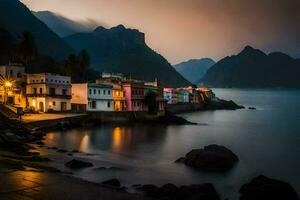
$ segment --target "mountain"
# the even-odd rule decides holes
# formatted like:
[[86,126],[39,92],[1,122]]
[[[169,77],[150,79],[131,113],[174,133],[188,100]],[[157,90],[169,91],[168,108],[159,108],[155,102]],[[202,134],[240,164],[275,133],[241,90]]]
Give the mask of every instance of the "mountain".
[[47,26],[61,37],[65,37],[72,34],[85,32],[89,32],[93,31],[96,27],[95,23],[92,21],[85,22],[81,23],[71,20],[61,15],[47,11],[40,11],[38,12],[32,12],[37,18],[44,22]]
[[205,58],[201,59],[193,59],[174,65],[174,67],[176,70],[178,72],[185,78],[192,83],[196,84],[200,82],[199,81],[205,74],[208,69],[215,64],[215,63],[216,62],[209,58]]
[[65,43],[58,35],[51,30],[41,21],[35,17],[27,7],[18,0],[0,0],[0,28],[10,34],[14,39],[16,43],[22,37],[22,33],[26,31],[31,33],[35,40],[39,53],[46,56],[50,56],[57,59],[62,59],[68,56],[73,51],[70,46]]
[[263,52],[247,45],[239,54],[222,59],[209,69],[204,77],[201,80],[199,84],[211,87],[237,87],[241,88],[250,87],[256,88],[265,87],[300,87],[300,81],[299,77],[300,71],[300,63],[298,59],[295,59],[283,53],[279,52],[271,53],[267,55]]
[[122,25],[121,25],[108,29],[101,27],[96,28],[92,33],[80,33],[69,36],[65,38],[65,41],[78,52],[83,49],[86,49],[91,58],[91,65],[95,70],[109,72],[119,72],[131,77],[145,80],[152,81],[156,78],[167,86],[186,86],[191,84],[177,72],[164,57],[149,48],[145,42],[145,35],[137,30],[133,29],[127,29]]

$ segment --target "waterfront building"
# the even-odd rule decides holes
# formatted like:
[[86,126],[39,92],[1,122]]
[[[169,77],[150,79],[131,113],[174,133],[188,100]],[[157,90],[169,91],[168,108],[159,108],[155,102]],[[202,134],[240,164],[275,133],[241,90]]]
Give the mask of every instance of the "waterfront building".
[[121,84],[112,83],[111,85],[112,87],[113,97],[113,101],[114,111],[126,111],[126,104],[125,93]]
[[190,92],[187,90],[180,88],[178,88],[176,92],[177,92],[177,103],[189,103]]
[[[158,111],[160,112],[164,112],[165,110],[165,104],[164,93],[162,84],[156,80],[153,82],[145,82],[144,85],[144,93],[145,97],[151,92],[155,93],[156,95],[156,99],[158,106]],[[145,107],[147,107],[146,104]],[[145,109],[148,110],[148,108]]]
[[88,112],[107,111],[114,111],[113,100],[113,94],[112,87],[111,85],[107,85],[94,83],[80,83],[76,84],[72,84],[72,101],[71,99],[72,106],[72,110],[76,112],[83,112],[90,111]]
[[122,83],[125,94],[126,105],[127,111],[144,111],[145,107],[144,104],[144,83],[143,81],[133,80],[127,80],[127,81]]
[[23,84],[25,81],[25,67],[20,64],[14,63],[10,63],[7,65],[0,66],[0,102],[20,106],[24,106],[25,108],[25,101],[26,103],[24,96],[25,90],[21,90],[23,89]]
[[168,105],[169,104],[176,104],[177,102],[177,93],[175,88],[164,88],[163,90],[164,94],[164,98]]
[[39,73],[37,74],[27,74],[26,96],[28,101],[27,103],[28,108],[34,111],[45,112],[62,111],[60,112],[71,111],[71,78],[68,76],[63,76],[54,74],[46,73]]

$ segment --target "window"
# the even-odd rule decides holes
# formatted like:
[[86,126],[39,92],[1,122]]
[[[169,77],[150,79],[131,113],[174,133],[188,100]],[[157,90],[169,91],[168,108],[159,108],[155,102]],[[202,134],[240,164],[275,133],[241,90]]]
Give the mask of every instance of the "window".
[[48,79],[46,79],[46,82],[48,82]]
[[42,78],[41,80],[42,84],[44,81]]
[[53,79],[51,79],[51,82],[53,82]]
[[65,83],[65,81],[62,82]]
[[37,94],[37,88],[34,88],[34,94]]
[[57,80],[54,81],[57,83]]
[[43,89],[41,87],[40,89],[40,94],[44,93],[43,92]]
[[108,95],[112,94],[111,93],[110,89],[109,91],[108,89]]
[[18,72],[17,75],[18,78],[21,78],[22,76],[21,72]]
[[91,95],[92,94],[92,90],[90,88],[89,90],[89,94]]
[[66,82],[69,83],[69,81]]
[[63,95],[67,95],[67,89],[62,89],[62,93]]
[[35,80],[32,80],[33,83],[35,83]]
[[10,76],[13,77],[13,70],[10,70]]
[[56,102],[54,101],[52,103],[54,107],[56,104]]
[[110,108],[111,104],[110,100],[108,103],[107,101],[107,107]]
[[55,95],[56,91],[55,93],[55,88],[50,88],[50,95]]
[[95,109],[96,109],[96,101],[92,101],[92,108]]
[[61,83],[61,80],[59,80],[59,83]]
[[99,96],[101,94],[101,90],[99,88],[98,92]]
[[93,90],[94,96],[96,93],[96,89]]
[[106,94],[106,90],[103,90],[103,94],[105,95]]

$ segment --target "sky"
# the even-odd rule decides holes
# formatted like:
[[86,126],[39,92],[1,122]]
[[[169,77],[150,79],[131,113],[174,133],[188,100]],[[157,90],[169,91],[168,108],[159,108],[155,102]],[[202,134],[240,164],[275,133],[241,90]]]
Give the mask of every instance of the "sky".
[[39,11],[48,10],[62,15],[73,20],[94,20],[101,25],[108,28],[120,24],[130,28],[135,28],[146,34],[146,41],[149,46],[164,56],[173,64],[190,59],[208,57],[217,61],[226,56],[239,53],[247,44],[267,52],[281,51],[295,57],[300,57],[300,0],[20,0],[32,10]]

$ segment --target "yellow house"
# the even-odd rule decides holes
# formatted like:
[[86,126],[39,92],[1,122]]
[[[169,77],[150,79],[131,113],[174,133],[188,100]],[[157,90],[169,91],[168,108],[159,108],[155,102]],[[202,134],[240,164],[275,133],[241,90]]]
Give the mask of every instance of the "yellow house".
[[113,88],[113,95],[114,107],[114,111],[126,111],[126,104],[125,97],[125,93],[121,85],[117,84],[112,84]]

